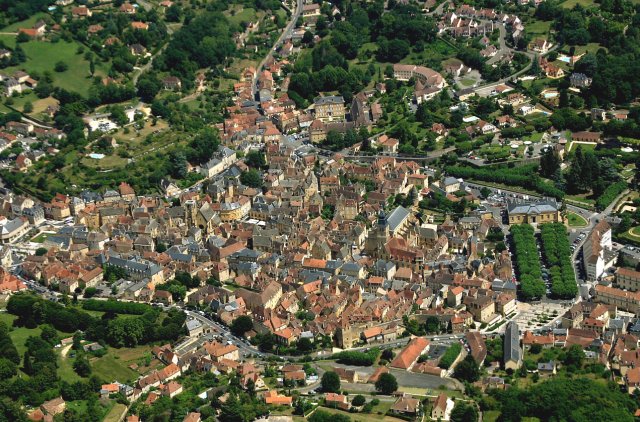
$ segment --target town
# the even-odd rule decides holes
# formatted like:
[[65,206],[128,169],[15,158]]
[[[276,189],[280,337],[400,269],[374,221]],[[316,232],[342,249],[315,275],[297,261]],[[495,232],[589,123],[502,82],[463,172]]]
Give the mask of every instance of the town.
[[634,83],[640,42],[637,5],[626,0],[614,5],[587,0],[494,2],[414,1],[335,2],[288,1],[238,2],[18,0],[19,6],[0,9],[0,82],[4,93],[0,108],[0,414],[7,421],[351,421],[453,421],[590,420],[633,421],[640,418],[640,174],[640,86]]

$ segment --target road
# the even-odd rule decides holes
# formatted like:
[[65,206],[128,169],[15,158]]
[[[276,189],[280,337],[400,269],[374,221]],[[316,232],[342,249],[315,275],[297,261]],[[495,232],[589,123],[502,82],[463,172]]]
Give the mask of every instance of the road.
[[[134,75],[132,79],[133,85],[135,86],[140,76],[148,70],[149,70],[153,63],[153,60],[165,50],[168,45],[168,41],[154,54],[151,57],[147,63],[138,69],[138,70]],[[150,10],[154,7],[150,3],[145,0],[138,0],[138,2],[146,12]],[[169,35],[173,34],[173,29],[167,25],[167,32]]]
[[507,37],[506,29],[504,24],[498,24],[499,33],[499,47],[497,53],[492,57],[487,60],[487,64],[491,65],[499,61],[503,56],[512,50],[506,46],[506,35]]
[[256,98],[257,92],[257,87],[258,77],[264,66],[266,62],[273,58],[273,54],[280,44],[287,38],[291,36],[291,33],[296,24],[297,21],[301,14],[303,7],[303,0],[296,0],[296,7],[291,16],[290,20],[278,39],[274,44],[267,54],[260,63],[256,69],[256,73],[253,79],[252,84],[252,94],[253,98]]

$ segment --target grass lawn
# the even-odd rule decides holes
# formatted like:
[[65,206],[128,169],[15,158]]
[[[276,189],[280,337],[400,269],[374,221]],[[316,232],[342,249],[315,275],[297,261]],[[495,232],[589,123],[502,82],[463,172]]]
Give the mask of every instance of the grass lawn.
[[563,8],[572,9],[575,5],[579,4],[583,7],[586,8],[591,6],[595,3],[594,2],[593,0],[568,0],[560,4]]
[[116,403],[110,410],[105,417],[104,422],[118,422],[121,420],[120,418],[125,410],[126,410],[126,406],[125,405],[120,403]]
[[[594,54],[601,48],[606,48],[597,43],[589,43],[586,45],[576,45],[575,48],[575,55],[579,55],[585,53],[590,53]],[[567,1],[571,1],[573,0],[569,0]]]
[[77,375],[73,368],[74,359],[67,354],[67,356],[63,357],[60,352],[61,352],[62,348],[56,348],[55,350],[58,357],[58,375],[63,379],[69,382],[74,382],[83,379],[78,375]]
[[586,197],[590,194],[586,193],[586,194],[574,195],[567,195],[566,198],[574,201],[583,203],[589,205],[595,205],[595,200]]
[[242,22],[254,22],[265,13],[263,12],[256,12],[256,10],[252,8],[241,8],[241,10],[234,8],[235,14],[228,13],[228,20],[234,23],[240,24]]
[[27,19],[23,21],[17,22],[7,26],[1,29],[0,32],[17,32],[19,28],[30,28],[39,20],[48,15],[44,12],[40,12],[35,14]]
[[542,21],[534,21],[526,25],[527,33],[534,35],[546,35],[549,31],[552,22]]
[[14,315],[4,312],[0,314],[0,320],[6,323],[10,328],[10,332],[9,334],[20,356],[22,356],[26,350],[25,344],[28,337],[33,336],[39,336],[41,332],[41,328],[28,329],[30,328],[21,327],[13,328],[11,329],[13,322],[17,317]]
[[584,227],[588,225],[588,222],[581,216],[577,214],[572,212],[568,212],[567,214],[567,218],[569,227]]
[[43,243],[47,238],[50,234],[48,233],[43,232],[39,234],[31,239],[30,238],[30,242],[39,243]]
[[463,86],[468,87],[473,86],[476,82],[476,80],[472,78],[463,78],[460,82]]
[[401,421],[402,419],[397,418],[389,416],[385,416],[386,410],[387,412],[392,403],[385,403],[381,402],[380,405],[375,407],[373,413],[369,414],[363,414],[351,413],[336,409],[329,408],[325,407],[320,407],[320,410],[333,414],[340,414],[349,417],[352,421],[357,422],[365,422],[374,420],[381,421],[386,421],[390,422],[395,421]]
[[140,346],[135,348],[128,348],[116,349],[110,348],[105,356],[98,358],[91,358],[90,362],[94,373],[109,382],[116,380],[120,382],[130,382],[136,379],[139,374],[127,367],[133,363],[139,363],[146,353],[150,353],[150,348],[146,346]]
[[632,236],[636,236],[640,238],[640,226],[637,226],[630,229],[629,232]]
[[575,148],[573,147],[577,148],[578,146],[582,147],[582,150],[585,151],[589,150],[592,151],[596,149],[597,143],[593,143],[577,142],[573,141],[569,143],[568,152],[570,152]]
[[0,34],[0,41],[10,48],[14,48],[16,44],[16,36],[14,35],[4,34]]
[[501,412],[496,410],[492,410],[494,411],[487,411],[483,412],[483,422],[495,422],[497,421],[499,417]]
[[[67,42],[62,40],[56,43],[41,41],[31,41],[21,44],[26,54],[27,61],[16,66],[5,69],[5,73],[11,73],[17,70],[24,70],[29,73],[36,72],[42,75],[44,71],[49,71],[53,75],[54,85],[66,89],[70,91],[74,91],[86,96],[89,88],[91,84],[89,78],[89,63],[84,58],[84,54],[76,54],[80,44],[76,42]],[[65,62],[68,66],[67,70],[59,73],[54,71],[55,64],[60,61]],[[103,76],[106,74],[104,66],[99,60],[96,64],[96,75]]]

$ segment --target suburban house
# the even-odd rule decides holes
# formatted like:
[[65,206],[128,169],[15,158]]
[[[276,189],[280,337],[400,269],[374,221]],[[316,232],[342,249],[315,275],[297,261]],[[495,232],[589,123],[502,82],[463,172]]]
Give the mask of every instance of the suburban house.
[[437,421],[449,421],[450,419],[451,413],[454,407],[454,403],[452,399],[448,398],[444,393],[440,393],[436,398],[433,405],[431,415],[431,419]]

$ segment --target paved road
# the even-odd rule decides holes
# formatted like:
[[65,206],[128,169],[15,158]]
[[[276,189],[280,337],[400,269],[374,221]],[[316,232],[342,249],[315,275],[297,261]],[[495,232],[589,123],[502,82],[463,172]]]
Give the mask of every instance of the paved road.
[[291,33],[296,24],[297,21],[301,14],[303,7],[303,0],[296,0],[296,7],[291,16],[290,20],[282,33],[278,39],[268,53],[263,59],[257,67],[256,74],[252,82],[252,94],[255,99],[257,92],[257,87],[258,77],[264,66],[266,62],[272,58],[274,52],[277,48],[286,38],[291,36]]
[[506,38],[507,34],[504,24],[497,24],[500,33],[499,38],[499,46],[496,55],[487,60],[487,64],[491,65],[499,61],[503,56],[512,50],[506,46]]

